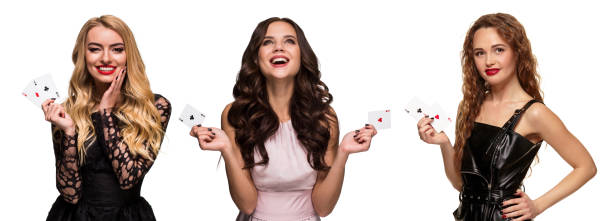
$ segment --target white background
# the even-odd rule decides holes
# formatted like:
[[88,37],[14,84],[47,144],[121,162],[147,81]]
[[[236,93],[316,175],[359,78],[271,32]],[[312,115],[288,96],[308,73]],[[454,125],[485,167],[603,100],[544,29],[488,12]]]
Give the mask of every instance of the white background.
[[[546,105],[554,111],[590,151],[599,169],[598,175],[581,189],[539,216],[537,220],[609,220],[610,174],[610,107],[611,21],[610,7],[603,3],[579,1],[546,3],[530,1],[405,1],[329,2],[320,1],[230,2],[216,3],[166,1],[162,3],[123,1],[70,2],[48,1],[19,1],[19,3],[0,3],[0,52],[2,108],[2,136],[0,198],[0,220],[43,220],[58,194],[54,178],[55,171],[49,124],[45,122],[41,110],[19,95],[29,80],[50,72],[64,97],[73,67],[71,54],[78,32],[87,19],[105,14],[113,14],[123,19],[132,30],[145,63],[153,91],[162,94],[171,101],[174,109],[161,152],[143,185],[142,194],[152,205],[158,220],[233,220],[238,211],[230,198],[224,168],[216,169],[219,152],[202,152],[177,118],[185,104],[189,103],[207,114],[206,125],[219,127],[222,108],[233,100],[231,93],[243,52],[257,23],[271,16],[290,17],[302,27],[319,60],[323,78],[334,97],[333,106],[338,114],[342,133],[361,127],[367,121],[367,111],[392,109],[392,129],[381,131],[376,137],[369,152],[351,155],[347,164],[343,190],[335,210],[326,220],[452,220],[451,212],[458,206],[458,194],[445,178],[439,147],[422,143],[418,137],[414,120],[401,110],[412,96],[439,102],[453,116],[461,97],[461,78],[460,53],[467,28],[482,14],[504,12],[514,15],[525,27],[534,52],[538,59]],[[543,145],[539,154],[541,159],[525,182],[527,192],[533,199],[542,195],[571,171],[571,167],[561,159],[551,146]]]

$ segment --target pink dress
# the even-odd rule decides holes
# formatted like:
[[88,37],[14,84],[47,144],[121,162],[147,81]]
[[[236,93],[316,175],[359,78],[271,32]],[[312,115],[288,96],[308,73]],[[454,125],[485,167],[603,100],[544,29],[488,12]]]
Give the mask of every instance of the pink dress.
[[[310,220],[315,221],[320,220],[313,207],[311,197],[312,189],[316,181],[317,171],[312,168],[307,160],[307,152],[303,146],[299,141],[290,121],[281,123],[276,133],[269,138],[265,143],[266,150],[269,157],[269,162],[266,166],[258,165],[251,169],[251,175],[258,193],[257,205],[252,216],[252,220],[265,220],[269,221],[286,220],[290,221],[299,220]],[[262,159],[258,151],[255,151],[255,162],[259,162]]]

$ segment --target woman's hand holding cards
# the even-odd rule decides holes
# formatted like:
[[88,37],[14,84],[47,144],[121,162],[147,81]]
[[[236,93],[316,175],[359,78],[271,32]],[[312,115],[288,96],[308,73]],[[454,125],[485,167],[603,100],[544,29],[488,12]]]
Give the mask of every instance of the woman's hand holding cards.
[[190,135],[197,138],[199,145],[202,150],[210,150],[223,152],[228,150],[232,147],[229,139],[223,130],[218,128],[210,127],[203,127],[199,125],[195,125],[197,126],[193,126],[190,132]]
[[49,122],[63,130],[66,135],[70,136],[74,136],[76,133],[74,122],[61,104],[56,104],[54,99],[48,99],[42,103],[41,107],[45,115],[45,120]]
[[339,146],[339,151],[341,151],[348,154],[353,153],[363,152],[369,150],[372,138],[378,133],[374,126],[369,124],[365,124],[367,125],[355,131],[348,132],[343,138]]
[[431,124],[433,121],[433,119],[428,117],[429,116],[425,116],[419,120],[417,124],[418,130],[419,135],[420,139],[429,144],[435,144],[442,145],[440,144],[450,143],[450,141],[447,135],[443,132],[437,132],[433,127]]

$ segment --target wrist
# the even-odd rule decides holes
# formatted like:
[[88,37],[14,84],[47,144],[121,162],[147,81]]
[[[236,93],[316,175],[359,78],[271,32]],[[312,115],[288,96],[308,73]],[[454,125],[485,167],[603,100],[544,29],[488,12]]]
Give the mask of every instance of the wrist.
[[343,164],[341,165],[345,165],[348,159],[348,157],[350,153],[345,151],[344,150],[342,147],[338,147],[338,149],[334,160],[334,164],[336,162]]
[[68,136],[74,136],[76,135],[76,131],[74,127],[70,127],[66,129],[63,129],[64,134]]
[[536,210],[535,213],[536,211],[536,216],[540,214],[546,209],[547,209],[547,208],[541,200],[539,197],[538,199],[534,200],[533,203]]

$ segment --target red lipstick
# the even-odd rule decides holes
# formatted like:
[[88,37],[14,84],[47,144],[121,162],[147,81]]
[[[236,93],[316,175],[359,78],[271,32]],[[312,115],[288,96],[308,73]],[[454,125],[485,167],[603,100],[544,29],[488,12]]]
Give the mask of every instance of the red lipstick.
[[101,74],[105,75],[109,75],[113,74],[116,68],[116,66],[108,65],[103,65],[99,66],[96,66],[96,70]]
[[486,69],[485,72],[487,76],[492,76],[498,73],[500,69],[498,68],[488,68],[490,69]]

